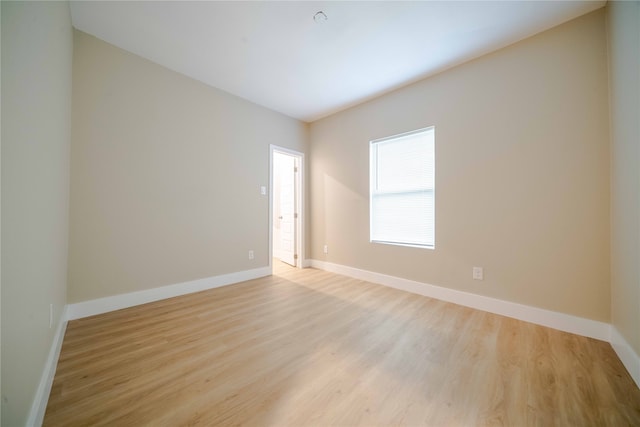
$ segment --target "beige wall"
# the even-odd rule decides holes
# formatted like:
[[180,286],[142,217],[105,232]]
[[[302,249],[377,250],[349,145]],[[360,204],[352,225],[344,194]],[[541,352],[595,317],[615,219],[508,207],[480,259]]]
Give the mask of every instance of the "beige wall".
[[[307,128],[305,124],[210,87],[108,44],[82,32],[74,31],[73,122],[71,168],[71,213],[68,298],[71,303],[261,267],[268,266],[268,197],[260,195],[260,185],[269,186],[269,143],[306,152]],[[255,250],[255,260],[248,260],[248,252]]]
[[[25,424],[66,299],[69,183],[69,150],[71,138],[71,97],[72,31],[68,4],[60,2],[35,3],[2,1],[2,14],[2,225],[2,304],[1,311],[2,367],[2,426],[17,426]],[[49,329],[49,303],[54,305],[54,327]]]
[[[312,258],[498,298],[606,322],[610,320],[609,257],[609,145],[606,42],[604,12],[599,10],[523,41],[384,96],[311,124]],[[369,243],[368,150],[370,140],[433,125],[436,129],[436,250],[429,250]],[[472,266],[484,266],[485,281],[472,281]],[[329,255],[322,254],[323,244],[329,245]]]
[[609,48],[612,170],[611,177],[611,257],[612,323],[636,352],[640,355],[640,139],[640,2],[621,2],[616,1],[608,3],[608,20]]

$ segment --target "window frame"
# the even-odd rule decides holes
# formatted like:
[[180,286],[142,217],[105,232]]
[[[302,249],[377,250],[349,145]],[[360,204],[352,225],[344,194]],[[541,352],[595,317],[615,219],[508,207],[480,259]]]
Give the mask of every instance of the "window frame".
[[[435,137],[435,125],[369,141],[369,226],[369,239],[370,243],[386,244],[389,245],[411,247],[435,250],[435,218],[436,214],[435,209],[436,201],[435,162],[436,158]],[[421,190],[413,189],[408,189],[404,191],[399,191],[387,192],[387,194],[407,194],[421,192],[431,192],[432,197],[433,220],[431,225],[433,232],[431,244],[422,244],[411,242],[407,242],[391,240],[381,240],[373,238],[374,210],[374,197],[385,192],[377,192],[378,179],[377,160],[378,151],[373,149],[375,145],[418,134],[431,132],[433,136],[432,168],[433,172],[432,180],[433,184],[431,188]]]

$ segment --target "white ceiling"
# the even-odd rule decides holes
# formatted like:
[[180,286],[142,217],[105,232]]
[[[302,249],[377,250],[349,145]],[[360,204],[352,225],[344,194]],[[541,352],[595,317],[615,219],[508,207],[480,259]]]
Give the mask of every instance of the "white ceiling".
[[[72,20],[74,27],[119,47],[210,85],[303,121],[312,121],[520,40],[603,6],[606,1],[538,1],[526,2],[506,1],[488,2],[426,1],[410,2],[388,1],[362,1],[212,2],[162,1],[122,2],[117,1],[95,2],[71,2]],[[314,22],[313,15],[322,10],[328,18],[322,25]]]

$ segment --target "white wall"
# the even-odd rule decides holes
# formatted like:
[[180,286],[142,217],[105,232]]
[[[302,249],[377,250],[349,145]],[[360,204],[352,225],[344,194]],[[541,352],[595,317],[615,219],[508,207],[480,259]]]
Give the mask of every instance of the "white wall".
[[[307,152],[307,126],[303,123],[208,86],[108,44],[85,33],[74,31],[73,126],[71,172],[71,216],[69,266],[69,302],[73,303],[268,266],[269,242],[269,197],[260,193],[260,187],[269,185],[269,145],[273,144],[303,152]],[[255,260],[248,260],[248,250],[255,250]]]
[[[601,9],[498,51],[311,124],[311,186],[312,258],[482,295],[605,322],[610,321],[609,216],[609,140],[606,36],[604,13]],[[430,250],[369,243],[369,140],[435,125],[436,131],[436,247]],[[484,266],[484,282],[472,281],[472,266]],[[330,248],[327,256],[322,253],[324,243]]]
[[[636,359],[640,353],[640,2],[627,2],[613,1],[608,3],[609,62],[610,76],[610,97],[612,170],[611,177],[611,249],[612,271],[611,277],[612,305],[612,324],[636,353]],[[640,379],[640,363],[638,363],[636,375]]]
[[[1,3],[2,25],[2,215],[2,304],[1,311],[2,367],[2,426],[25,425],[63,307],[66,302],[69,180],[69,153],[71,129],[72,32],[68,2],[6,2]],[[49,328],[49,304],[54,306],[54,328]]]

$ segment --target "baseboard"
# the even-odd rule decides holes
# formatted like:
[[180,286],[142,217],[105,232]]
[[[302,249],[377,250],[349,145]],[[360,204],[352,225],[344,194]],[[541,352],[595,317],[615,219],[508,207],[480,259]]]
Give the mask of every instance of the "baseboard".
[[505,316],[560,330],[605,341],[610,341],[610,325],[606,323],[530,306],[443,287],[428,284],[351,267],[317,260],[311,260],[311,266],[320,269],[413,293]]
[[616,353],[628,371],[638,387],[640,387],[640,357],[619,332],[616,327],[612,325],[611,328],[611,344]]
[[54,378],[67,324],[68,312],[68,306],[65,306],[56,330],[48,356],[46,360],[42,375],[27,419],[26,426],[31,427],[38,427],[42,425],[48,401]]
[[147,303],[178,296],[215,288],[261,277],[271,275],[271,266],[260,268],[210,277],[146,290],[123,294],[70,304],[67,319],[72,320],[104,313]]

